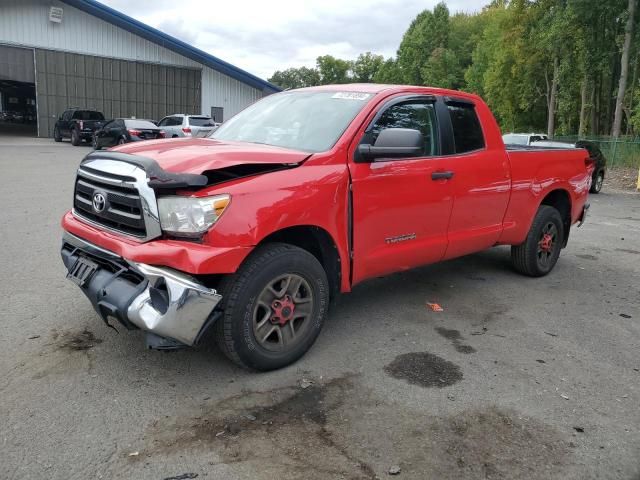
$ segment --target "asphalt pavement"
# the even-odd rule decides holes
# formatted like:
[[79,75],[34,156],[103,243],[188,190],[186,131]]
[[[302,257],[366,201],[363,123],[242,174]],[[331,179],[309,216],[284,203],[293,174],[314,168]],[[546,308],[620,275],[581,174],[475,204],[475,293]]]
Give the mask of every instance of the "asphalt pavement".
[[[211,345],[169,353],[145,350],[142,332],[115,332],[105,327],[76,286],[67,280],[60,258],[61,217],[71,204],[75,168],[90,149],[43,139],[2,137],[0,141],[0,299],[0,478],[5,479],[340,479],[385,479],[392,473],[404,479],[640,479],[640,195],[607,189],[591,198],[590,216],[584,227],[575,230],[554,271],[543,279],[524,278],[510,269],[509,248],[501,247],[459,259],[367,282],[340,298],[315,346],[300,362],[279,371],[260,374],[237,369]],[[425,303],[438,303],[445,311],[435,313]]]

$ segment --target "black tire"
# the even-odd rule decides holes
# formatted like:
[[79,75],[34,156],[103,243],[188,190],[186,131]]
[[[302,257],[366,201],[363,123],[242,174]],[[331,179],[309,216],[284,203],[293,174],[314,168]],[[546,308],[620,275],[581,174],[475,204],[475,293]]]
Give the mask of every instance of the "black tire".
[[59,143],[60,142],[62,141],[62,138],[59,131],[58,127],[55,127],[54,130],[54,141]]
[[604,179],[604,174],[602,171],[598,172],[595,179],[592,183],[590,190],[590,193],[596,194],[600,193]]
[[92,138],[92,146],[94,149],[95,150],[100,150],[101,148],[100,146],[99,148],[97,141],[97,137],[94,135]]
[[122,145],[126,143],[126,141],[124,137],[121,137],[118,141],[118,145]]
[[71,144],[74,146],[79,146],[81,142],[81,141],[79,133],[77,129],[73,129],[71,133]]
[[[527,237],[523,244],[511,247],[511,257],[514,268],[522,274],[533,277],[539,277],[548,274],[556,264],[562,248],[564,236],[564,227],[560,213],[553,206],[541,205],[536,214]],[[550,245],[544,242],[546,234],[555,237]]]
[[[293,363],[309,350],[317,338],[327,315],[329,303],[329,286],[325,271],[316,258],[307,251],[291,245],[279,243],[271,243],[257,248],[245,261],[234,275],[224,278],[219,288],[223,296],[222,304],[223,314],[216,324],[216,340],[219,347],[229,359],[241,367],[264,371],[278,369]],[[265,329],[270,329],[274,322],[275,311],[270,306],[267,310],[259,300],[276,279],[288,276],[290,282],[291,277],[301,279],[309,289],[307,303],[312,304],[305,308],[309,313],[298,327],[289,324],[300,320],[295,318],[281,326],[277,326],[275,348],[282,348],[278,352],[270,347],[267,336],[261,340],[256,335],[255,330],[260,328],[259,323],[265,323]],[[283,338],[289,325],[293,331],[298,328],[298,333],[290,333],[292,339],[288,346]],[[257,322],[256,317],[265,318],[264,322]]]

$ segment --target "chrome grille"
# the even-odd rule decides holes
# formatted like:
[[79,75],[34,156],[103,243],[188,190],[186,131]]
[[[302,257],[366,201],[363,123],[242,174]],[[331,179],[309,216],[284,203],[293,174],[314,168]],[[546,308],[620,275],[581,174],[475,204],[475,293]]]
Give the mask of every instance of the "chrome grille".
[[[73,212],[76,217],[99,228],[127,235],[139,241],[147,241],[161,236],[155,193],[149,186],[146,172],[137,166],[121,161],[103,158],[85,159],[78,170],[74,191]],[[96,196],[99,192],[101,201],[96,202]]]
[[[145,221],[142,214],[142,203],[136,187],[118,186],[98,180],[92,175],[83,175],[84,171],[80,170],[76,180],[74,196],[74,207],[78,215],[94,222],[124,233],[138,237],[146,237]],[[104,208],[100,213],[93,207],[93,198],[96,193],[102,193],[106,200]]]

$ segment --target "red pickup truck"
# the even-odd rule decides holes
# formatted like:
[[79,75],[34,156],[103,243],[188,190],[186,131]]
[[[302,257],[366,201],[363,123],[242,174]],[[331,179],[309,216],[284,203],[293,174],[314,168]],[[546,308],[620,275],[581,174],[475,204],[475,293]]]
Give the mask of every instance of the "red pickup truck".
[[275,369],[294,362],[310,348],[322,328],[332,298],[369,278],[473,253],[498,245],[511,245],[514,268],[525,275],[541,276],[550,272],[567,243],[571,226],[585,219],[592,166],[585,149],[505,149],[498,126],[486,104],[478,96],[435,88],[353,84],[285,91],[262,99],[222,125],[209,137],[142,142],[88,154],[77,170],[73,209],[63,217],[62,257],[70,279],[77,283],[107,325],[146,330],[149,348],[177,348],[197,344],[211,327],[221,348],[236,364],[259,370]]

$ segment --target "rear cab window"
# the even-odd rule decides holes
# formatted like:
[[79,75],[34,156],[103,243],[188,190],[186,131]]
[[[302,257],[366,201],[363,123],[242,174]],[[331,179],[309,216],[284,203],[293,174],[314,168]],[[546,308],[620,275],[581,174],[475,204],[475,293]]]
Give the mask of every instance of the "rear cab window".
[[456,154],[466,153],[480,150],[485,148],[485,140],[481,125],[474,104],[466,101],[451,100],[446,102],[450,118],[453,131],[454,146]]

